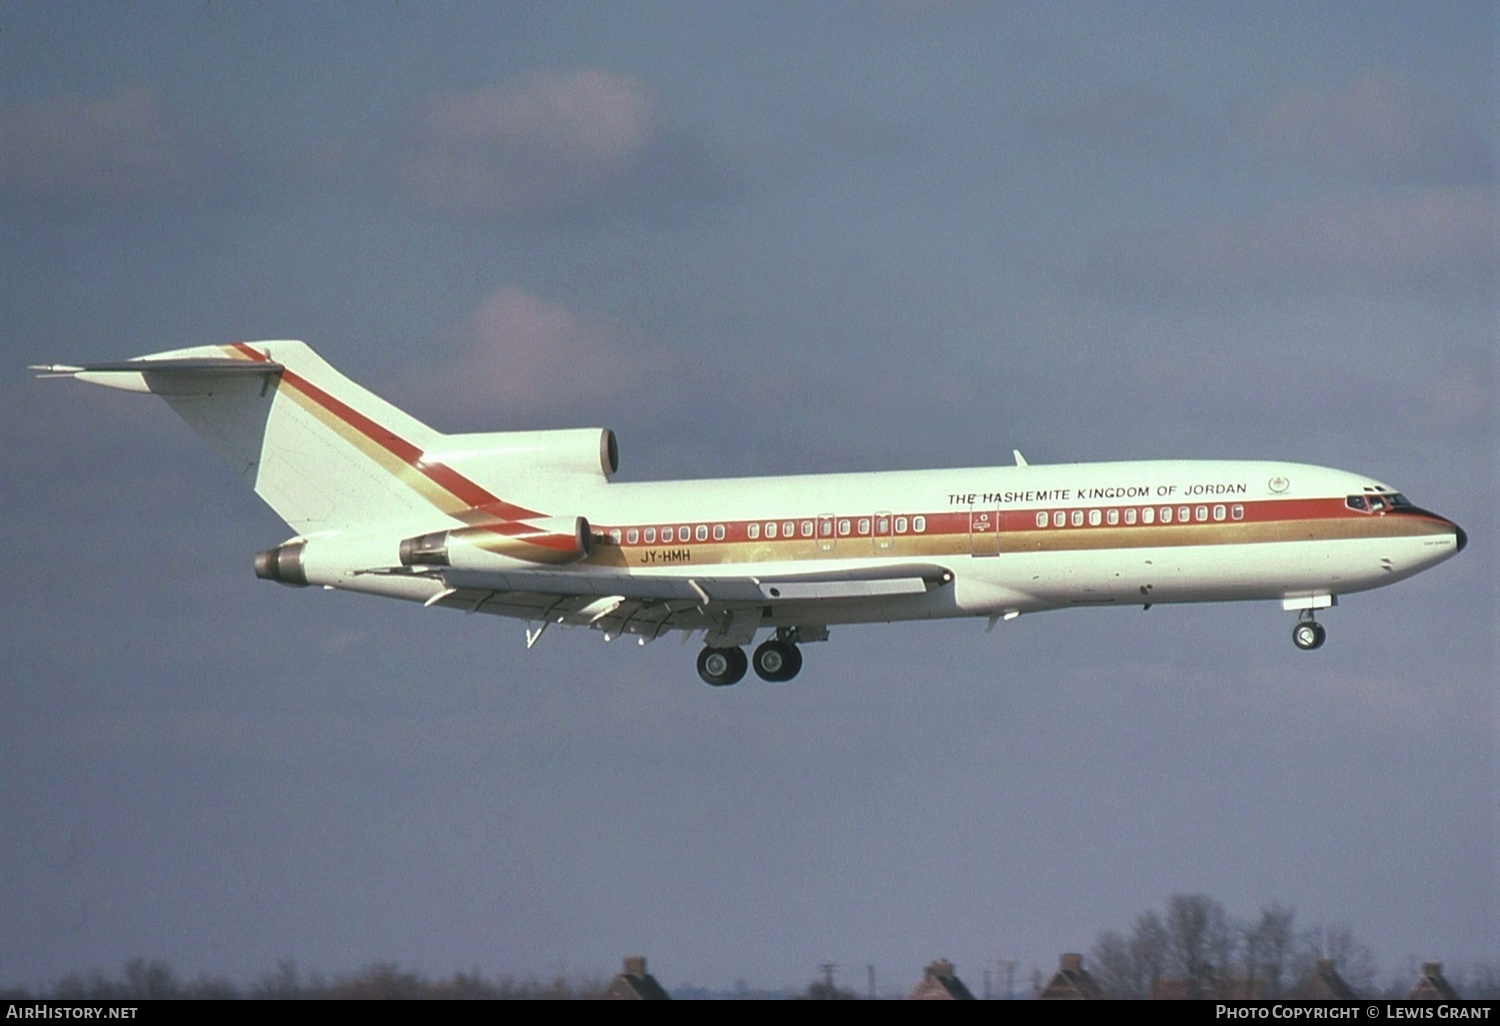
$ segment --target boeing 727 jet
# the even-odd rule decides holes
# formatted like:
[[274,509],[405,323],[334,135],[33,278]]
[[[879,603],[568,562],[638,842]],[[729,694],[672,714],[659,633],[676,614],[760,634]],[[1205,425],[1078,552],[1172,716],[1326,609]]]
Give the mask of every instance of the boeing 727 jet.
[[270,341],[179,349],[116,363],[35,367],[40,373],[160,396],[248,481],[295,535],[254,558],[256,576],[293,587],[321,586],[524,620],[528,648],[552,625],[577,626],[648,642],[674,631],[703,632],[697,672],[711,686],[734,685],[751,667],[763,681],[788,681],[801,670],[801,644],[827,639],[830,625],[964,617],[995,623],[1026,613],[1086,606],[1271,599],[1297,614],[1292,641],[1303,650],[1318,649],[1326,636],[1314,613],[1346,595],[1395,583],[1452,557],[1466,546],[1465,531],[1377,480],[1340,470],[1283,462],[1157,461],[1031,466],[1016,451],[1013,465],[987,468],[635,483],[611,482],[619,460],[615,436],[607,429],[441,434],[350,381],[299,341]]

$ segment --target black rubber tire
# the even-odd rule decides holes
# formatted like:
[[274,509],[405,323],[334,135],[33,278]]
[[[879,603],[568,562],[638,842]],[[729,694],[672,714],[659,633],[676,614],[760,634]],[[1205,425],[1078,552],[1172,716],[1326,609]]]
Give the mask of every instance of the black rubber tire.
[[725,648],[705,647],[700,653],[697,660],[697,670],[702,680],[711,686],[724,687],[738,683],[743,677],[747,669],[747,658],[742,648],[735,647]]
[[1300,621],[1294,625],[1292,634],[1294,645],[1304,651],[1311,651],[1320,648],[1326,640],[1326,631],[1322,625],[1313,621]]
[[765,642],[756,649],[752,661],[753,668],[758,676],[767,682],[780,683],[789,681],[796,676],[802,667],[803,662],[801,652],[795,645],[774,638]]

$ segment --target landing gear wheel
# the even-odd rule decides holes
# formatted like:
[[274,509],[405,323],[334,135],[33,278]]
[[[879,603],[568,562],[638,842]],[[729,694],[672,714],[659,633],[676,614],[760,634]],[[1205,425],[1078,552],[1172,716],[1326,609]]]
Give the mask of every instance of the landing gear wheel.
[[711,686],[720,687],[736,684],[743,678],[747,668],[747,658],[743,650],[737,647],[723,648],[705,647],[700,653],[697,659],[697,670],[703,681]]
[[1294,625],[1293,634],[1293,641],[1297,648],[1306,651],[1316,650],[1323,645],[1326,639],[1326,631],[1322,625],[1313,620],[1301,621]]
[[802,667],[803,660],[799,649],[794,644],[774,638],[765,642],[754,651],[753,666],[757,675],[767,682],[786,682],[794,678]]

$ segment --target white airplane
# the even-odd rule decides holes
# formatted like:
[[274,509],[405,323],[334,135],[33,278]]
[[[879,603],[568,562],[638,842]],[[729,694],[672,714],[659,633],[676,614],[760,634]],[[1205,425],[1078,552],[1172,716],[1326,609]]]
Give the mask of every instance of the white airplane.
[[[437,432],[342,376],[301,341],[271,341],[180,349],[111,364],[38,366],[37,372],[160,396],[242,474],[296,536],[254,557],[256,576],[286,585],[334,588],[525,620],[528,649],[550,625],[584,626],[647,643],[671,631],[704,632],[697,672],[712,686],[735,684],[751,665],[764,681],[790,681],[803,665],[799,644],[827,639],[829,625],[954,617],[986,617],[989,627],[1027,612],[1086,606],[1274,599],[1298,615],[1292,639],[1301,650],[1320,648],[1326,636],[1313,611],[1335,605],[1339,596],[1392,584],[1450,558],[1466,546],[1465,531],[1376,480],[1339,470],[1281,462],[1163,461],[1031,466],[1016,451],[1014,467],[611,484],[618,460],[615,434],[604,429],[458,434]],[[763,630],[771,633],[747,659],[745,650]]]

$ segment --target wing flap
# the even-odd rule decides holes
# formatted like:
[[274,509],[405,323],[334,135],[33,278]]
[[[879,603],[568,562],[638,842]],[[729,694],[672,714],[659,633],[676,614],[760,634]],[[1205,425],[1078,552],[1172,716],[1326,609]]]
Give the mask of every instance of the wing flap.
[[952,580],[952,572],[935,564],[903,564],[886,567],[813,572],[803,574],[731,577],[697,576],[650,576],[610,572],[526,569],[498,571],[448,570],[441,575],[446,587],[464,591],[602,598],[616,596],[635,601],[680,602],[696,605],[726,606],[784,601],[843,600],[919,594]]

